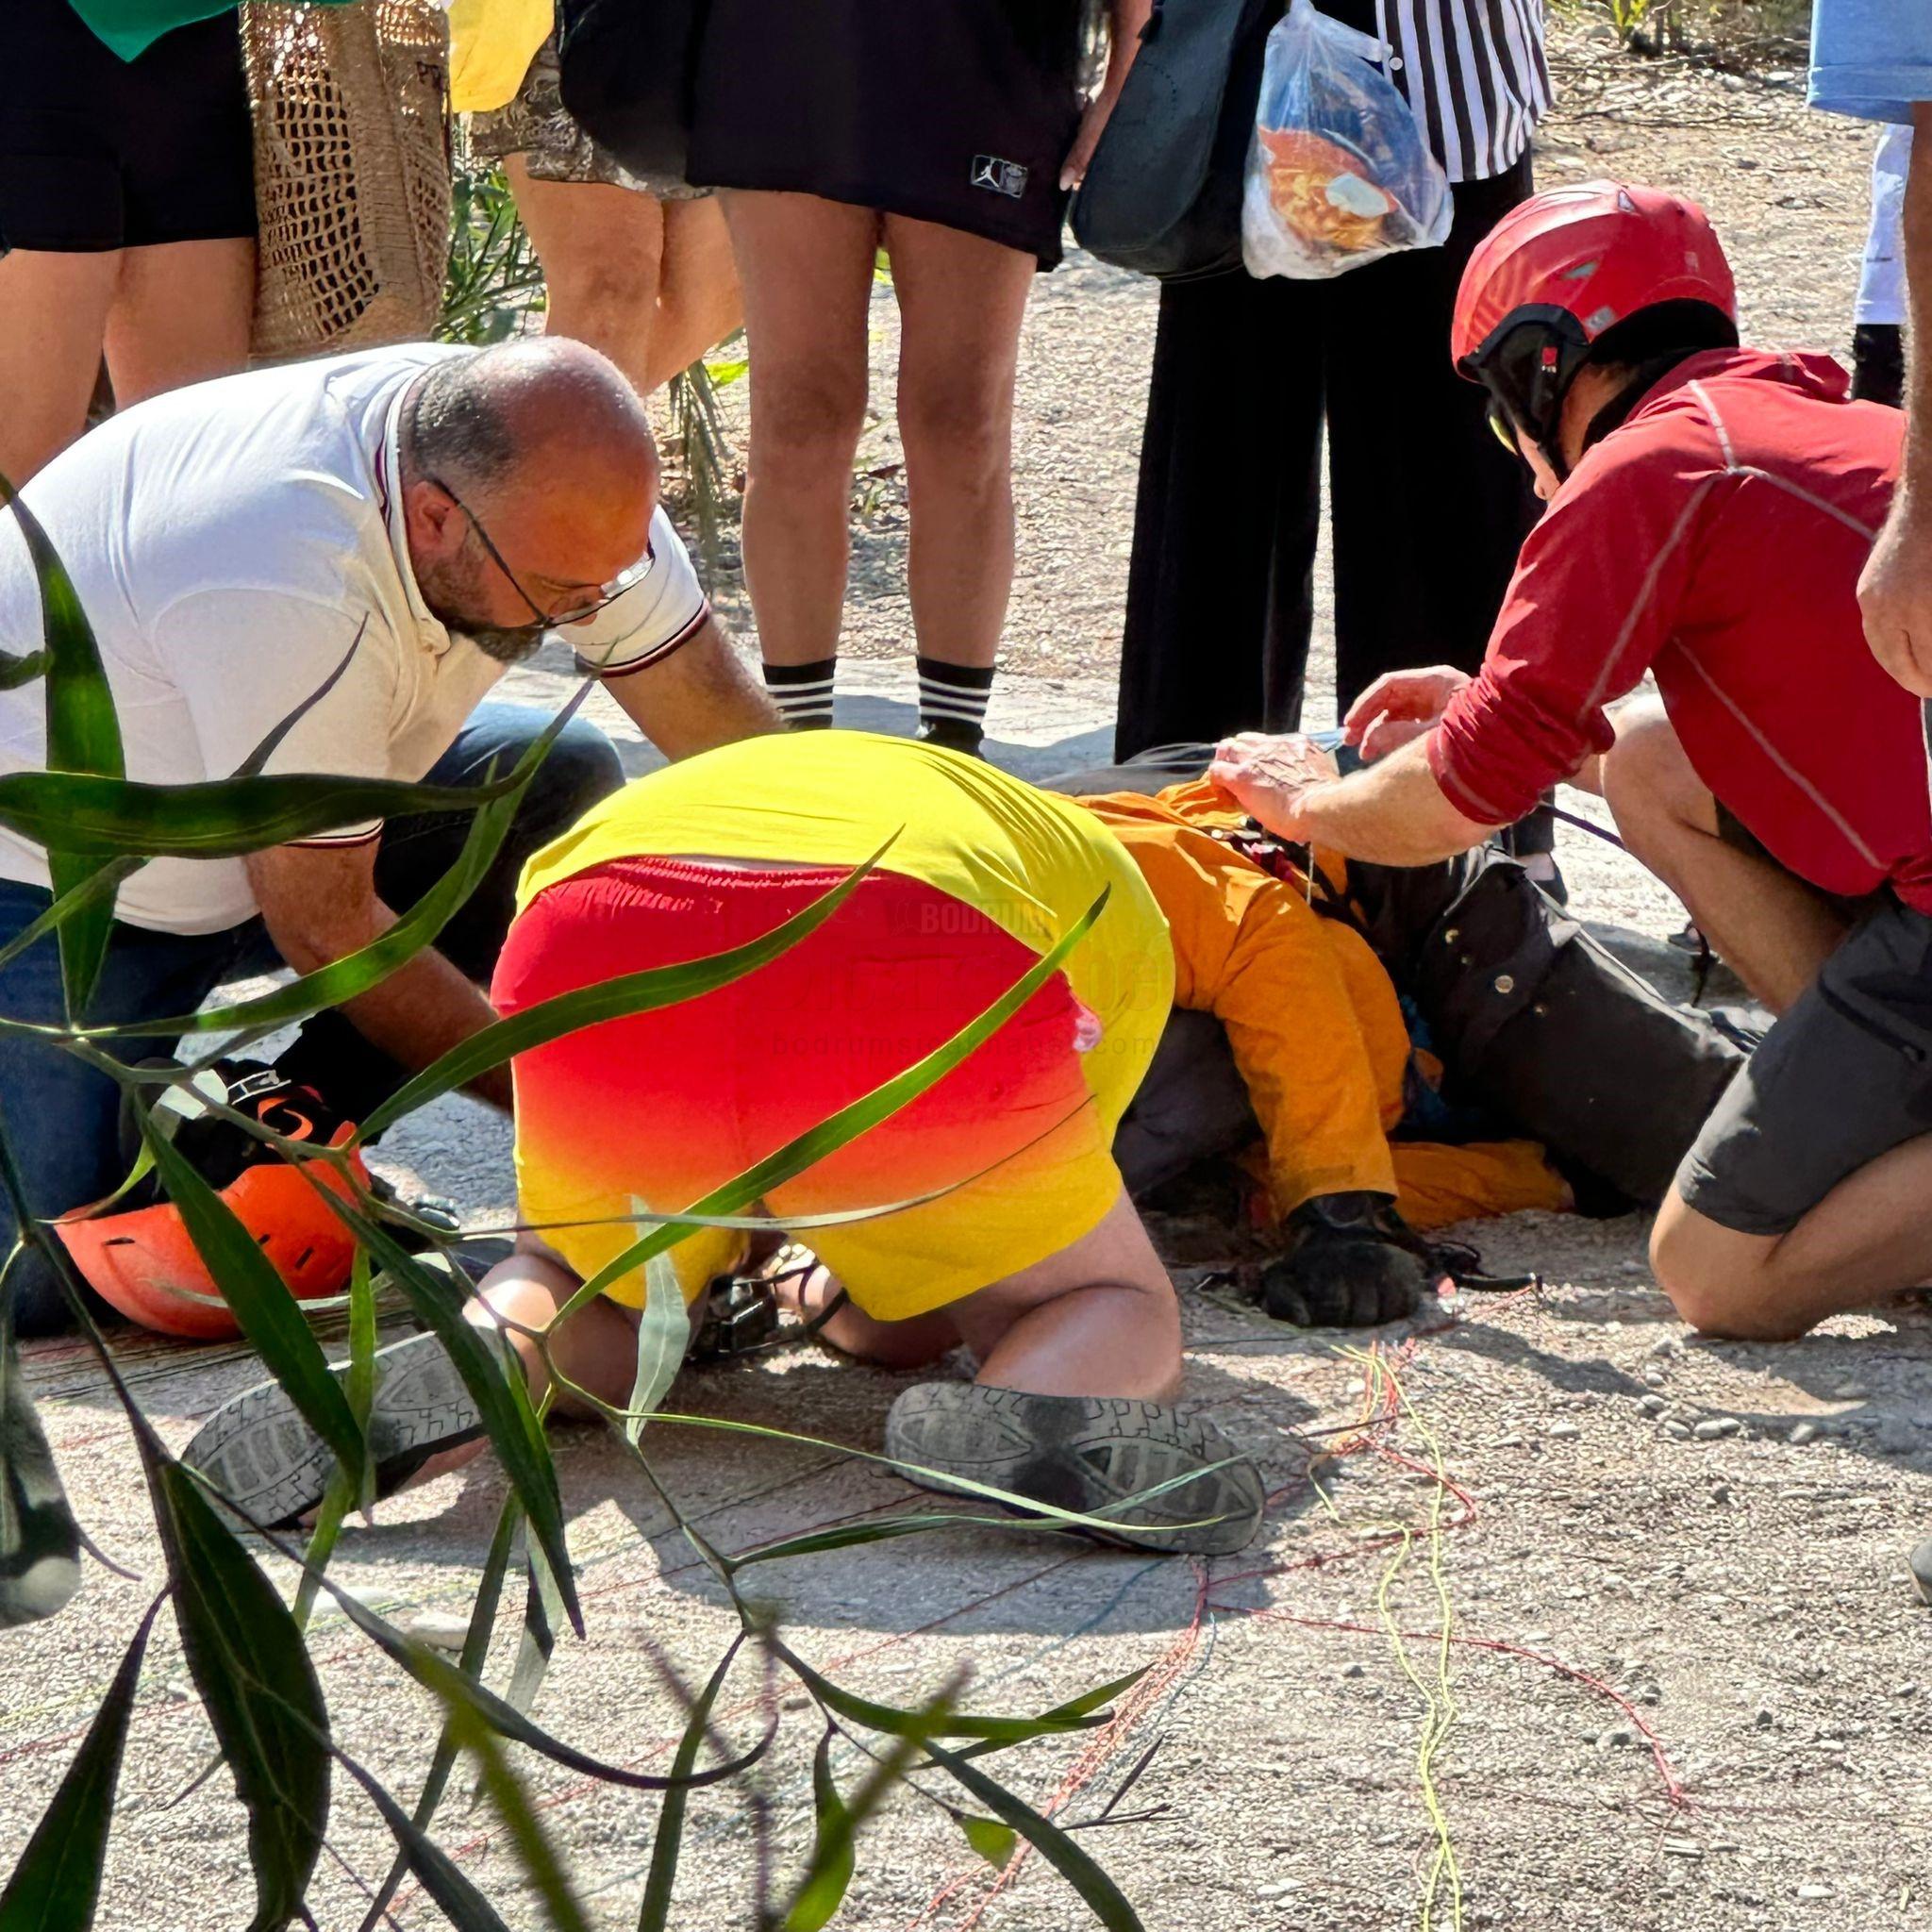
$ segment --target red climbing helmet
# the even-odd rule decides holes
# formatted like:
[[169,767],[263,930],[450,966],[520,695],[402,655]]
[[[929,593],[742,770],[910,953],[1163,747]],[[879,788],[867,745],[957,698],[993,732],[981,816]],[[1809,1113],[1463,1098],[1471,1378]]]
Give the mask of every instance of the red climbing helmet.
[[[355,1190],[330,1162],[287,1159],[274,1146],[198,1105],[199,1091],[288,1139],[333,1148],[346,1147],[356,1131],[311,1089],[285,1082],[270,1069],[225,1061],[185,1087],[171,1089],[156,1116],[262,1249],[298,1300],[317,1299],[343,1291],[354,1261],[355,1240],[325,1196],[353,1201]],[[162,1333],[196,1340],[230,1340],[242,1332],[176,1209],[150,1176],[107,1212],[84,1210],[52,1224],[90,1286],[127,1319]],[[346,1158],[357,1184],[368,1188],[370,1178],[358,1153]],[[140,1138],[123,1135],[130,1165]]]
[[[1538,194],[1505,216],[1477,247],[1464,271],[1455,308],[1451,350],[1458,374],[1488,388],[1518,434],[1552,450],[1563,400],[1576,374],[1606,337],[1641,311],[1689,303],[1723,317],[1722,340],[1736,341],[1737,291],[1730,267],[1708,218],[1697,204],[1664,190],[1598,180]],[[1717,316],[1700,318],[1707,333]]]

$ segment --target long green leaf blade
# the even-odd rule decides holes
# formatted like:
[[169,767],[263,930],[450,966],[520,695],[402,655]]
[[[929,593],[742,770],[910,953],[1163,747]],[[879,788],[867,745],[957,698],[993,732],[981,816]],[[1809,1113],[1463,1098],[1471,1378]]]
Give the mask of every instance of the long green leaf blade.
[[[142,1017],[140,1032],[161,1035],[213,1031],[256,1033],[279,1028],[328,1007],[337,1007],[370,990],[431,943],[466,902],[485,876],[513,822],[526,788],[554,741],[580,706],[588,685],[561,708],[520,757],[504,789],[490,781],[475,789],[474,795],[488,800],[476,813],[457,861],[400,919],[370,944],[257,998],[163,1020]],[[102,1038],[128,1028],[104,1028],[97,1031]]]
[[713,1707],[738,1656],[739,1644],[734,1641],[692,1707],[671,1768],[674,1785],[664,1795],[640,1913],[639,1932],[666,1932],[688,1808],[688,1792]]
[[507,1342],[493,1347],[465,1317],[469,1297],[451,1278],[423,1266],[376,1222],[330,1192],[325,1198],[402,1291],[418,1318],[436,1334],[476,1405],[490,1441],[557,1575],[572,1627],[581,1635],[582,1620],[570,1563],[556,1471],[520,1366],[506,1366]]
[[158,1597],[144,1615],[78,1750],[0,1896],[0,1932],[87,1932],[95,1916],[121,1763],[136,1689],[150,1632],[164,1597]]
[[92,1037],[105,1038],[132,1033],[164,1035],[240,1031],[254,1035],[291,1024],[325,1008],[340,1006],[375,987],[433,942],[484,877],[513,821],[522,795],[520,791],[491,802],[475,815],[462,850],[450,869],[375,941],[258,996],[158,1021],[143,1018],[114,1026],[89,1029]]
[[724,986],[779,957],[830,917],[880,862],[893,841],[890,841],[837,886],[758,941],[698,961],[628,974],[544,1001],[483,1029],[423,1070],[373,1113],[363,1131],[369,1138],[432,1100],[522,1053],[592,1024],[681,1003]]
[[459,1743],[479,1760],[484,1789],[508,1827],[525,1874],[546,1907],[548,1923],[558,1932],[590,1932],[583,1909],[569,1883],[557,1851],[541,1825],[499,1741],[470,1703],[447,1698],[444,1705]]
[[316,1736],[327,1736],[327,1715],[310,1659],[288,1607],[181,1465],[148,1449],[149,1472],[184,1655],[249,1820],[250,1863],[257,1886],[257,1909],[250,1932],[276,1932],[299,1915],[322,1846],[328,1810],[329,1758]]
[[72,1599],[81,1584],[80,1534],[21,1370],[5,1278],[0,1275],[0,1630],[52,1617]]
[[[196,1248],[251,1344],[304,1418],[333,1452],[341,1468],[359,1489],[365,1459],[365,1441],[341,1384],[330,1371],[313,1330],[276,1268],[233,1211],[144,1110],[141,1129],[164,1184]],[[320,1186],[300,1170],[308,1186]]]
[[[40,584],[46,657],[44,760],[47,770],[124,779],[125,766],[118,718],[94,634],[71,578],[42,525],[9,486],[0,485],[22,531]],[[89,896],[60,926],[59,939],[64,994],[70,1020],[80,1022],[104,959],[113,925],[113,898]],[[98,860],[53,850],[49,855],[50,878],[56,900],[73,894],[102,868]]]
[[238,857],[363,821],[419,813],[475,811],[514,788],[514,778],[461,788],[301,774],[236,778],[164,786],[58,772],[27,772],[0,775],[0,823],[45,849],[104,857],[119,856],[207,858]]
[[[466,1677],[480,1682],[523,1512],[513,1493],[505,1499],[487,1556],[457,1669]],[[428,1773],[408,1823],[414,1832],[425,1835],[443,1795],[456,1761],[458,1748],[453,1728],[446,1714]],[[375,1932],[410,1864],[408,1845],[402,1845],[395,1861],[375,1892],[358,1932]]]
[[[334,1757],[365,1790],[397,1840],[402,1861],[458,1932],[510,1932],[504,1921],[459,1868],[440,1849],[372,1774],[338,1749]],[[365,1928],[375,1924],[384,1902],[380,1900],[364,1923]]]
[[[1039,1737],[1089,1729],[1108,1721],[1103,1707],[1144,1674],[1137,1672],[1032,1718],[978,1716],[963,1712],[949,1714],[930,1735],[980,1740],[1009,1746]],[[775,1636],[768,1640],[774,1654],[795,1673],[819,1700],[837,1714],[866,1728],[891,1736],[924,1736],[926,1713],[887,1706],[850,1691],[815,1670]]]
[[784,1932],[822,1932],[841,1905],[856,1870],[856,1822],[843,1801],[830,1770],[830,1748],[834,1734],[829,1726],[822,1736],[813,1759],[813,1785],[816,1818],[815,1843],[810,1863],[784,1920]]
[[1062,1829],[960,1757],[934,1744],[927,1747],[933,1759],[949,1773],[979,1804],[1038,1849],[1074,1890],[1108,1932],[1146,1932],[1138,1913],[1107,1873]]

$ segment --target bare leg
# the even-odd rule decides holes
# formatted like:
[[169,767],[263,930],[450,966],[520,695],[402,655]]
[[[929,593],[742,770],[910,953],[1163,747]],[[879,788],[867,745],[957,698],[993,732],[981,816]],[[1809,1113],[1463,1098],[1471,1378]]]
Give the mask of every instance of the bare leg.
[[1689,1208],[1674,1191],[1665,1199],[1652,1235],[1651,1254],[1657,1279],[1687,1322],[1707,1333],[1744,1339],[1792,1340],[1833,1314],[1870,1307],[1932,1276],[1932,1136],[1904,1143],[1848,1177],[1784,1236],[1753,1236],[1724,1227]]
[[662,273],[648,378],[653,389],[693,363],[741,327],[743,320],[743,304],[728,230],[720,202],[714,197],[664,203]]
[[256,284],[256,244],[250,240],[216,240],[131,248],[121,253],[121,274],[105,329],[106,355],[118,406],[125,408],[168,390],[243,370],[248,359]]
[[[1095,1229],[1043,1262],[933,1313],[902,1322],[881,1322],[848,1303],[821,1330],[827,1341],[855,1357],[894,1368],[917,1368],[963,1341],[979,1360],[978,1381],[996,1387],[1044,1394],[1109,1395],[1167,1402],[1178,1391],[1181,1376],[1179,1314],[1172,1284],[1124,1191]],[[803,1312],[823,1307],[838,1285],[822,1271],[805,1291]]]
[[867,318],[878,224],[874,213],[803,194],[731,192],[721,195],[741,281],[752,367],[750,454],[743,520],[744,567],[766,662],[784,665],[815,663],[838,655],[848,562],[851,466],[864,421],[867,374]]
[[1011,478],[1012,413],[1021,325],[1037,267],[1031,256],[942,225],[889,214],[883,229],[903,322],[898,387],[898,420],[905,450],[910,511],[909,591],[920,651],[951,663],[984,668],[995,661],[1010,592],[1015,558]]
[[0,395],[6,399],[0,417],[0,472],[18,487],[82,434],[98,372],[108,317],[120,270],[120,253],[58,253],[18,250],[0,258]]
[[1785,1011],[1814,978],[1847,929],[1828,902],[1780,867],[1725,843],[1720,836],[1714,798],[1698,778],[1658,703],[1627,706],[1617,717],[1617,742],[1601,763],[1602,792],[1631,852],[1682,898],[1697,925],[1750,989],[1774,1014]]
[[610,184],[557,182],[531,177],[525,158],[516,155],[505,163],[518,209],[543,270],[547,291],[546,330],[583,342],[610,358],[642,394],[655,386],[652,346],[657,318],[665,228],[663,208],[653,197]]

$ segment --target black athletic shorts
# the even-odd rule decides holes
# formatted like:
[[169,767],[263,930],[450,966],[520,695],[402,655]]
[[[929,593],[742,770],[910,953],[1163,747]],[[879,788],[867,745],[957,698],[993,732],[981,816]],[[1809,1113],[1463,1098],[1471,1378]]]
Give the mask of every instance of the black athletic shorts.
[[1077,0],[710,0],[694,86],[688,174],[693,185],[805,193],[957,228],[1034,256],[1044,269],[1059,261],[1065,202],[1058,179],[1079,124]]
[[233,11],[168,32],[133,62],[124,62],[89,30],[65,0],[0,0],[0,248],[49,252],[95,252],[198,240],[252,238],[256,233],[251,130],[237,21]]
[[1842,1180],[1903,1142],[1932,1131],[1932,917],[1888,897],[1859,923],[1826,962],[1818,979],[1776,1024],[1721,1099],[1679,1169],[1675,1189],[1690,1207],[1718,1224],[1747,1234],[1770,1236],[1786,1233]]

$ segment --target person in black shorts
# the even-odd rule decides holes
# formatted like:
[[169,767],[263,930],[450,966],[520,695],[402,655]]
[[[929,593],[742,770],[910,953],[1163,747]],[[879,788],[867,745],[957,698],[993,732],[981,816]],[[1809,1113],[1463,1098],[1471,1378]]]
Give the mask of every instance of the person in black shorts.
[[243,366],[247,358],[255,283],[252,140],[237,23],[233,11],[165,33],[135,59],[125,62],[94,36],[64,0],[6,0],[0,7],[0,471],[19,485],[83,432],[103,358],[120,405]]
[[852,462],[866,418],[869,300],[878,251],[889,256],[903,326],[897,406],[910,502],[909,588],[921,685],[921,737],[965,751],[977,751],[1014,567],[1009,435],[1021,320],[1034,273],[1058,263],[1066,191],[1082,174],[1128,68],[1152,0],[1111,0],[1111,52],[1105,82],[1083,112],[1079,91],[1085,0],[712,0],[695,69],[688,173],[692,183],[721,189],[744,292],[752,370],[751,439],[743,538],[746,575],[773,694],[794,725],[828,725],[846,578]]

